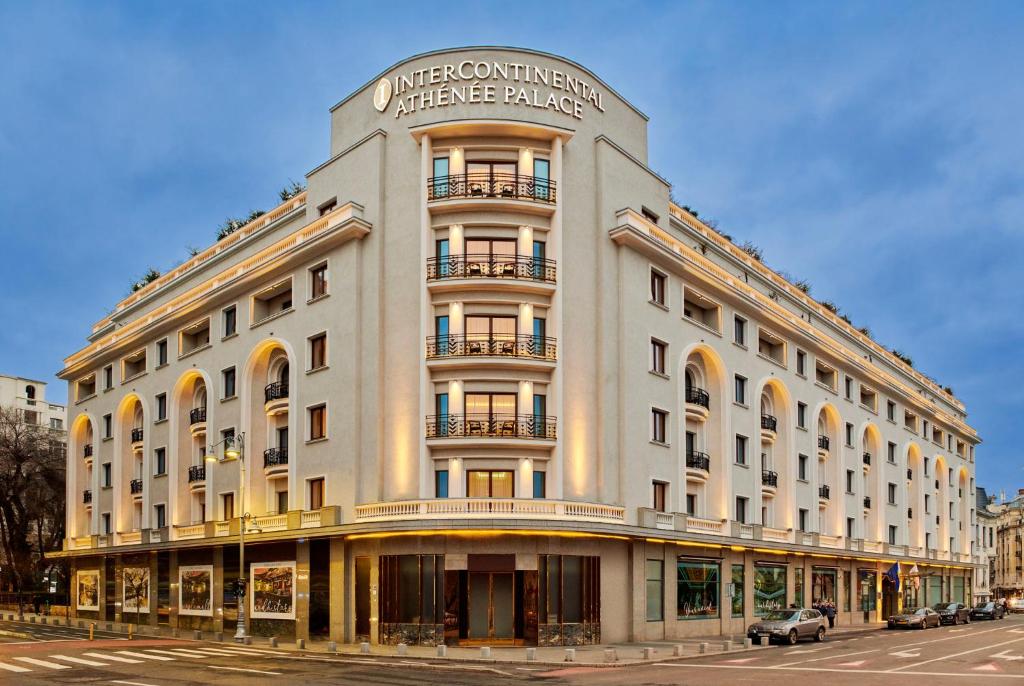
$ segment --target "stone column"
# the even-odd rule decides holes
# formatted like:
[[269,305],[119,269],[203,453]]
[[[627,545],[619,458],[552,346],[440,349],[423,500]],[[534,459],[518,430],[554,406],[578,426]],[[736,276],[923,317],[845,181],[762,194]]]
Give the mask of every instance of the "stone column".
[[346,633],[347,619],[345,611],[347,606],[346,602],[348,587],[346,583],[345,547],[344,538],[332,538],[329,543],[329,596],[330,600],[329,613],[329,630],[330,640],[339,643],[343,643],[347,641]]
[[296,543],[295,557],[296,561],[296,575],[295,638],[309,641],[310,569],[310,544],[307,538]]
[[224,578],[223,547],[219,546],[213,549],[213,558],[212,562],[213,566],[212,584],[213,602],[213,629],[216,633],[224,630]]
[[179,625],[179,592],[180,588],[178,568],[178,554],[176,550],[171,550],[169,554],[169,588],[170,592],[168,617],[169,625],[172,629],[177,629]]

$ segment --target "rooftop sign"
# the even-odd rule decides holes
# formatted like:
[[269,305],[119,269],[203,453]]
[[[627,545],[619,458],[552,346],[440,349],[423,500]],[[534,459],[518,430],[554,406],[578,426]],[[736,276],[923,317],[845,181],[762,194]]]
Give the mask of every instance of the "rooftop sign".
[[395,119],[422,110],[450,107],[461,104],[500,104],[550,110],[581,121],[588,108],[603,112],[603,94],[587,81],[561,70],[529,64],[510,62],[464,60],[457,63],[445,63],[382,79],[377,84],[372,102],[379,112],[386,112],[392,100],[396,100]]

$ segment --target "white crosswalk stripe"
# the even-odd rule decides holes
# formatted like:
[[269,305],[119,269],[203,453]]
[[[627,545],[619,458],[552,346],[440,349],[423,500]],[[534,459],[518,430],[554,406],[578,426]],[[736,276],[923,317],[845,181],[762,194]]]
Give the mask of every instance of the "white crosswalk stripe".
[[177,648],[166,651],[170,654],[180,655],[182,656],[199,658],[200,657],[209,657],[209,656],[197,650]]
[[175,658],[130,651],[124,650],[116,652],[119,654],[134,657],[159,661],[174,661]]
[[94,652],[83,653],[84,656],[97,658],[121,663],[132,664],[137,664],[142,662],[142,660],[128,658],[110,654],[106,654]]
[[61,655],[48,655],[49,658],[83,665],[96,667],[107,666],[107,663],[71,656]]
[[220,649],[210,648],[201,648],[197,649],[189,649],[206,654],[223,656],[240,657],[241,655],[232,651]]
[[32,671],[28,668],[19,666],[0,662],[0,669],[18,673],[28,672]]
[[26,657],[13,657],[12,659],[37,666],[55,670],[71,669],[68,665],[50,662],[34,658]]

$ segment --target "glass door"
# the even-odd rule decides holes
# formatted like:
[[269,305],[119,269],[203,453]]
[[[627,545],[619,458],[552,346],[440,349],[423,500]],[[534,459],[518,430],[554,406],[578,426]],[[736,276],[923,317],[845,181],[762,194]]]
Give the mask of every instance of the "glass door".
[[468,615],[469,619],[468,636],[470,640],[490,639],[514,641],[514,581],[512,572],[470,572],[469,577],[469,590],[468,594],[469,610]]
[[449,175],[449,157],[433,158],[433,177],[431,181],[431,198],[443,198],[449,196],[449,184],[450,180]]
[[534,159],[534,197],[543,200],[548,200],[550,197],[550,164],[549,160],[543,159]]

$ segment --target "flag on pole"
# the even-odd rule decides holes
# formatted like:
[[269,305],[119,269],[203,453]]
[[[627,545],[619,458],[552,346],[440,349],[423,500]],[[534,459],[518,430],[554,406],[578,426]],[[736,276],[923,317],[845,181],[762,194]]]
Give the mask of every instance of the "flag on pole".
[[909,571],[909,575],[912,581],[914,589],[916,590],[920,588],[920,574],[916,562]]
[[895,590],[898,591],[900,586],[900,565],[898,561],[884,574],[895,584]]

